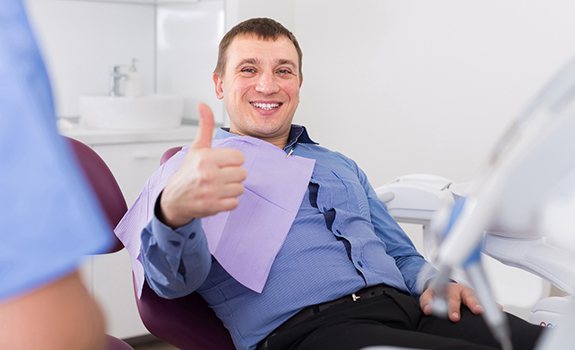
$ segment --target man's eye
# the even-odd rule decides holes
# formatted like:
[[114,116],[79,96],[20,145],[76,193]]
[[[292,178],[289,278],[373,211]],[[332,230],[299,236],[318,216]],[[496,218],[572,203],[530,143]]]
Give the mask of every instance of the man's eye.
[[277,71],[279,72],[278,73],[282,75],[285,75],[293,73],[290,71],[292,70],[286,69],[281,69]]
[[247,68],[243,68],[242,67],[241,72],[246,73],[254,73],[257,71],[253,68],[245,67]]

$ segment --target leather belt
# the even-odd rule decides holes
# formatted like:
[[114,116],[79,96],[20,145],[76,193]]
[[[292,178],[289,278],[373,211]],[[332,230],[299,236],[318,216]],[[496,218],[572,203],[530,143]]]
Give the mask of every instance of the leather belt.
[[356,292],[337,299],[332,301],[322,303],[306,307],[293,316],[282,324],[272,332],[263,340],[259,344],[257,348],[259,350],[263,350],[267,349],[267,339],[277,334],[282,331],[292,327],[321,312],[333,306],[348,302],[353,302],[379,296],[385,294],[385,290],[394,289],[395,288],[382,284],[377,285],[364,288]]

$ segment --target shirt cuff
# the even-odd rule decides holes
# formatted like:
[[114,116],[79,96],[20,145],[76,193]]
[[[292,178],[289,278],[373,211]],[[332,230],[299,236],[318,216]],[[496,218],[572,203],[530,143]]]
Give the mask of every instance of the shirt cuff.
[[190,249],[204,241],[205,237],[200,219],[195,219],[183,226],[173,229],[165,224],[158,218],[154,215],[151,221],[151,230],[160,249],[168,253],[172,253],[176,256],[178,256],[183,252],[184,248]]

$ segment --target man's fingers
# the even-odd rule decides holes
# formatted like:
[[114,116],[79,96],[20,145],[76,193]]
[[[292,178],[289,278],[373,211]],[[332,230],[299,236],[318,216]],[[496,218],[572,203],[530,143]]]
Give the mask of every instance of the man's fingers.
[[240,183],[244,181],[247,177],[247,172],[244,168],[233,166],[226,167],[220,168],[220,175],[219,173],[221,183],[225,184],[232,183]]
[[216,148],[211,150],[211,157],[219,167],[240,166],[244,163],[244,157],[242,152],[234,149],[228,148]]
[[448,317],[451,321],[456,322],[460,320],[460,310],[462,299],[462,290],[460,285],[454,284],[450,284],[448,291]]
[[433,293],[431,289],[427,289],[420,297],[420,306],[423,311],[425,315],[431,315],[432,313],[432,308],[431,303],[433,299]]
[[244,192],[244,187],[242,184],[238,183],[229,183],[231,184],[224,185],[220,191],[221,199],[231,198],[238,197]]
[[190,146],[190,150],[196,149],[211,148],[212,138],[215,123],[213,113],[208,105],[201,103],[198,108],[200,116],[199,124],[199,128],[197,136]]
[[222,198],[219,202],[218,204],[218,208],[217,212],[228,211],[232,210],[238,207],[239,203],[239,198],[237,197],[230,197],[226,198]]
[[[447,296],[448,318],[453,322],[458,322],[461,318],[461,303],[467,306],[474,314],[480,314],[483,310],[472,289],[468,287],[455,283],[450,283],[447,289]],[[431,305],[434,296],[434,291],[428,288],[420,297],[420,306],[426,316],[432,314]]]
[[467,288],[465,288],[462,293],[462,299],[464,304],[475,314],[480,314],[484,311],[483,310],[479,301],[472,290],[473,289]]

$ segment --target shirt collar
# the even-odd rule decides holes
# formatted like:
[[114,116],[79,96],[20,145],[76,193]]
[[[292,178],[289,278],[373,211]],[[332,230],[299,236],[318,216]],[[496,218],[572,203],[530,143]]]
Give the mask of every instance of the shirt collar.
[[[292,124],[290,132],[287,143],[285,149],[292,148],[296,143],[313,144],[319,144],[312,140],[309,136],[305,127],[300,125]],[[222,139],[238,135],[231,133],[229,128],[220,128],[216,130],[215,139]]]

